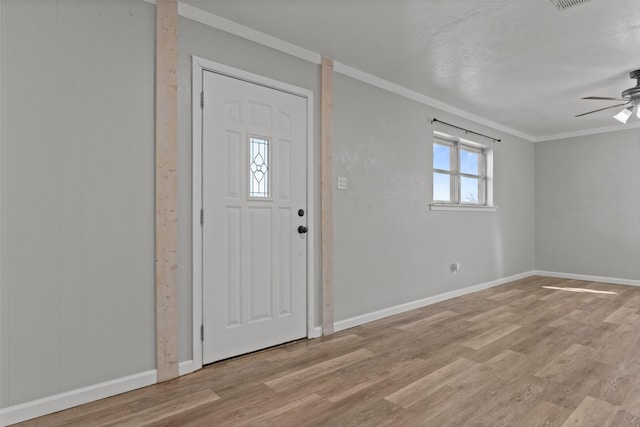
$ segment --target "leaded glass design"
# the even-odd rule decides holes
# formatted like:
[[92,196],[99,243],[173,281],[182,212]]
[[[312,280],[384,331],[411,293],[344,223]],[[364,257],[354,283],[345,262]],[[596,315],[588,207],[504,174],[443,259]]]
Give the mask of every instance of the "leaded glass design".
[[269,150],[270,140],[252,136],[249,140],[249,196],[257,198],[266,198],[270,197],[269,175]]

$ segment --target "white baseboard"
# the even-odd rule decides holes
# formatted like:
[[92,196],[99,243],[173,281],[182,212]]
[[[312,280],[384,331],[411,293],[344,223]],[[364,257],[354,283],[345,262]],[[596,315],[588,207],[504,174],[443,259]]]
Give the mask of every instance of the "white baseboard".
[[408,311],[467,294],[489,288],[534,275],[534,270],[522,273],[473,286],[448,292],[418,300],[369,313],[338,321],[334,323],[334,329],[336,332],[390,316]]
[[[0,426],[5,426],[62,410],[157,383],[157,373],[155,369],[144,372],[44,398],[0,409]],[[336,332],[390,316],[467,294],[535,275],[625,285],[640,286],[640,280],[625,279],[535,270],[530,271],[433,296],[335,322],[334,328]],[[194,371],[194,360],[179,362],[179,376],[185,375]],[[316,338],[322,336],[322,327],[314,327],[308,338]]]
[[309,339],[317,338],[322,336],[322,327],[318,326],[316,327],[314,327],[307,337]]
[[533,273],[536,275],[548,277],[554,277],[566,279],[570,279],[586,281],[606,283],[615,284],[635,286],[640,286],[640,280],[607,277],[577,274],[569,273],[555,272],[536,270]]
[[74,390],[16,405],[0,409],[0,425],[5,426],[59,411],[90,402],[119,394],[154,384],[157,382],[157,372],[155,369],[136,374]]
[[178,369],[178,375],[181,376],[191,373],[195,371],[194,366],[194,362],[193,360],[189,360],[187,361],[179,362]]
[[[66,409],[147,386],[157,383],[157,373],[155,369],[145,372],[75,390],[5,408],[0,410],[0,426],[5,426]],[[194,365],[193,360],[179,362],[179,376],[185,375],[194,371]]]

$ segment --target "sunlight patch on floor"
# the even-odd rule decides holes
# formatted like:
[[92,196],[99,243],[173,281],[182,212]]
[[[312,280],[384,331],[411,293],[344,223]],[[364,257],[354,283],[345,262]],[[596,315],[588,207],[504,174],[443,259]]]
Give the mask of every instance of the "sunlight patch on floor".
[[596,290],[583,288],[563,287],[546,286],[542,286],[542,288],[556,290],[562,290],[572,292],[584,292],[588,293],[607,294],[618,294],[617,292],[609,291]]

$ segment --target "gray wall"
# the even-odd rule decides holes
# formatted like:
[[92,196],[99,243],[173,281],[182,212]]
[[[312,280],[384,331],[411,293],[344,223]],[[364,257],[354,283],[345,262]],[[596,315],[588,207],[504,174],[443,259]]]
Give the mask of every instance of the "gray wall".
[[155,7],[141,2],[85,1],[22,1],[2,3],[2,144],[0,148],[2,196],[2,403],[4,407],[140,372],[154,368],[154,175],[153,128]]
[[[334,190],[334,219],[335,317],[338,321],[369,312],[524,272],[534,270],[534,144],[452,116],[341,75],[334,77],[334,173],[348,178],[348,191]],[[431,194],[432,128],[429,120],[433,117],[504,139],[494,145],[494,200],[498,212],[469,212],[431,211],[429,207]],[[450,262],[461,262],[461,271],[454,275],[449,272]]]
[[[1,187],[2,192],[1,303],[1,406],[4,407],[154,368],[154,295],[153,118],[155,7],[142,2],[84,1],[2,2],[2,94]],[[336,320],[534,269],[533,144],[451,116],[340,75],[335,75],[334,174],[349,177],[349,191],[334,191]],[[320,137],[319,133],[320,69],[315,65],[180,17],[178,29],[178,67],[179,137],[178,169],[180,361],[192,359],[191,262],[191,54],[312,90],[315,96],[316,217],[316,284],[320,286]],[[495,200],[498,212],[433,212],[427,209],[430,195],[431,129],[427,119],[433,116],[504,138],[495,148]],[[460,260],[463,271],[451,276],[448,265]],[[320,290],[318,286],[316,311],[320,314]]]
[[536,269],[547,271],[640,280],[640,166],[640,144],[639,129],[581,137],[535,144],[536,176]]
[[[83,1],[1,1],[0,110],[1,261],[0,406],[4,407],[154,368],[153,103],[155,8],[143,2]],[[339,320],[534,269],[635,279],[640,278],[640,193],[636,185],[640,180],[640,147],[637,130],[534,144],[460,119],[340,75],[335,75],[334,176],[347,176],[350,189],[335,192],[335,318]],[[178,32],[179,40],[179,248],[180,361],[191,359],[191,54],[312,90],[315,94],[315,140],[316,174],[319,178],[319,67],[180,17]],[[502,138],[495,146],[495,212],[439,212],[429,211],[432,116]],[[316,177],[316,283],[320,285],[320,190]],[[449,263],[459,260],[462,269],[456,276],[449,273]]]

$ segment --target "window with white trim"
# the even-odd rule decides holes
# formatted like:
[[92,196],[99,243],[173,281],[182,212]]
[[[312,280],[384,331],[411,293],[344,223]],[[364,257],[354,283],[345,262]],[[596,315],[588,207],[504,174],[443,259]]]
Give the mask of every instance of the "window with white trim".
[[434,132],[433,149],[433,163],[432,167],[433,175],[432,200],[435,205],[441,205],[467,207],[492,207],[491,180],[492,170],[492,151],[487,147],[472,141],[465,140],[447,135],[440,132]]

